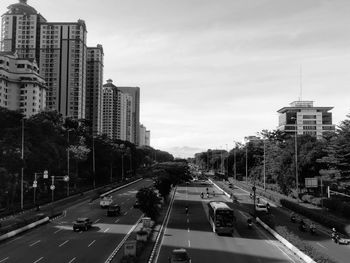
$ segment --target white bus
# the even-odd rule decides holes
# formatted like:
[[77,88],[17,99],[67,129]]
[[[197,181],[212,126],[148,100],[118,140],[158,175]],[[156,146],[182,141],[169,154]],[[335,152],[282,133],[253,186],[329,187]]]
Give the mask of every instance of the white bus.
[[234,224],[236,220],[235,217],[233,209],[230,208],[226,203],[217,201],[213,201],[208,203],[208,207],[209,221],[212,227],[213,232],[217,233],[218,234],[228,234],[232,235],[234,230]]

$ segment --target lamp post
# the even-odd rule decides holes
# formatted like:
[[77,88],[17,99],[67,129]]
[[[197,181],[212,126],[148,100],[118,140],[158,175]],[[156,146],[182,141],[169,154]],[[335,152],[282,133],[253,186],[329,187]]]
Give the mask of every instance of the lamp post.
[[[67,129],[67,176],[69,179],[70,173],[70,153],[69,146],[70,140],[69,133],[71,130],[72,129]],[[67,181],[67,196],[69,196],[69,181]]]
[[246,144],[245,154],[246,156],[245,161],[246,179],[246,184],[248,184],[248,145]]
[[235,142],[234,151],[234,179],[237,180],[236,173],[236,166],[237,168],[236,161],[236,144]]
[[264,191],[266,191],[266,141],[264,138],[263,143],[264,159],[263,173],[263,177]]
[[96,185],[95,178],[95,146],[94,139],[94,135],[92,135],[92,146],[93,154],[92,152],[93,164],[93,187],[94,189]]
[[295,138],[294,142],[295,146],[295,170],[296,182],[296,186],[297,200],[299,200],[299,189],[298,172],[298,162],[297,145],[297,117],[291,117],[292,120],[295,120]]
[[21,210],[23,210],[23,189],[24,171],[24,118],[22,118],[21,121],[22,126],[21,139],[21,157],[22,161],[21,174]]

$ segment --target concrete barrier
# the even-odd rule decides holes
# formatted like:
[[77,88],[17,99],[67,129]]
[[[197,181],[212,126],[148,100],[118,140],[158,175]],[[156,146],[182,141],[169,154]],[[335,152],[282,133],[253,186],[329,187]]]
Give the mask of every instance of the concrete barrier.
[[129,183],[116,188],[109,191],[100,195],[100,197],[103,197],[107,195],[123,188],[135,183],[140,181],[144,179],[143,178],[139,178],[141,179],[138,179]]
[[37,226],[47,222],[49,221],[49,217],[46,217],[42,219],[27,225],[23,227],[12,231],[5,234],[1,236],[0,237],[0,241],[2,241],[6,239],[10,238],[18,234],[33,228]]

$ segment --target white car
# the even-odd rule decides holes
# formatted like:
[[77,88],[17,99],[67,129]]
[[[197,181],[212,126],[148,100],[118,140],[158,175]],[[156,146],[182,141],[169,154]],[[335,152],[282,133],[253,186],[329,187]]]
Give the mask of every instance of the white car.
[[266,204],[263,204],[259,203],[257,204],[256,205],[256,211],[268,212],[268,209]]

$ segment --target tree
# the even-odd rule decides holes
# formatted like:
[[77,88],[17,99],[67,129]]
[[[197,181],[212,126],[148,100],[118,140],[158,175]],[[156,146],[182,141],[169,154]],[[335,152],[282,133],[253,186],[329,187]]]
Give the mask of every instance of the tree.
[[139,205],[139,209],[154,221],[158,218],[160,209],[158,205],[160,205],[160,200],[153,188],[148,188],[144,187],[139,190],[136,195]]
[[165,200],[167,200],[168,197],[171,189],[171,184],[172,184],[170,179],[169,176],[165,175],[163,175],[157,178],[155,186],[157,190],[158,190],[160,194],[164,199]]

